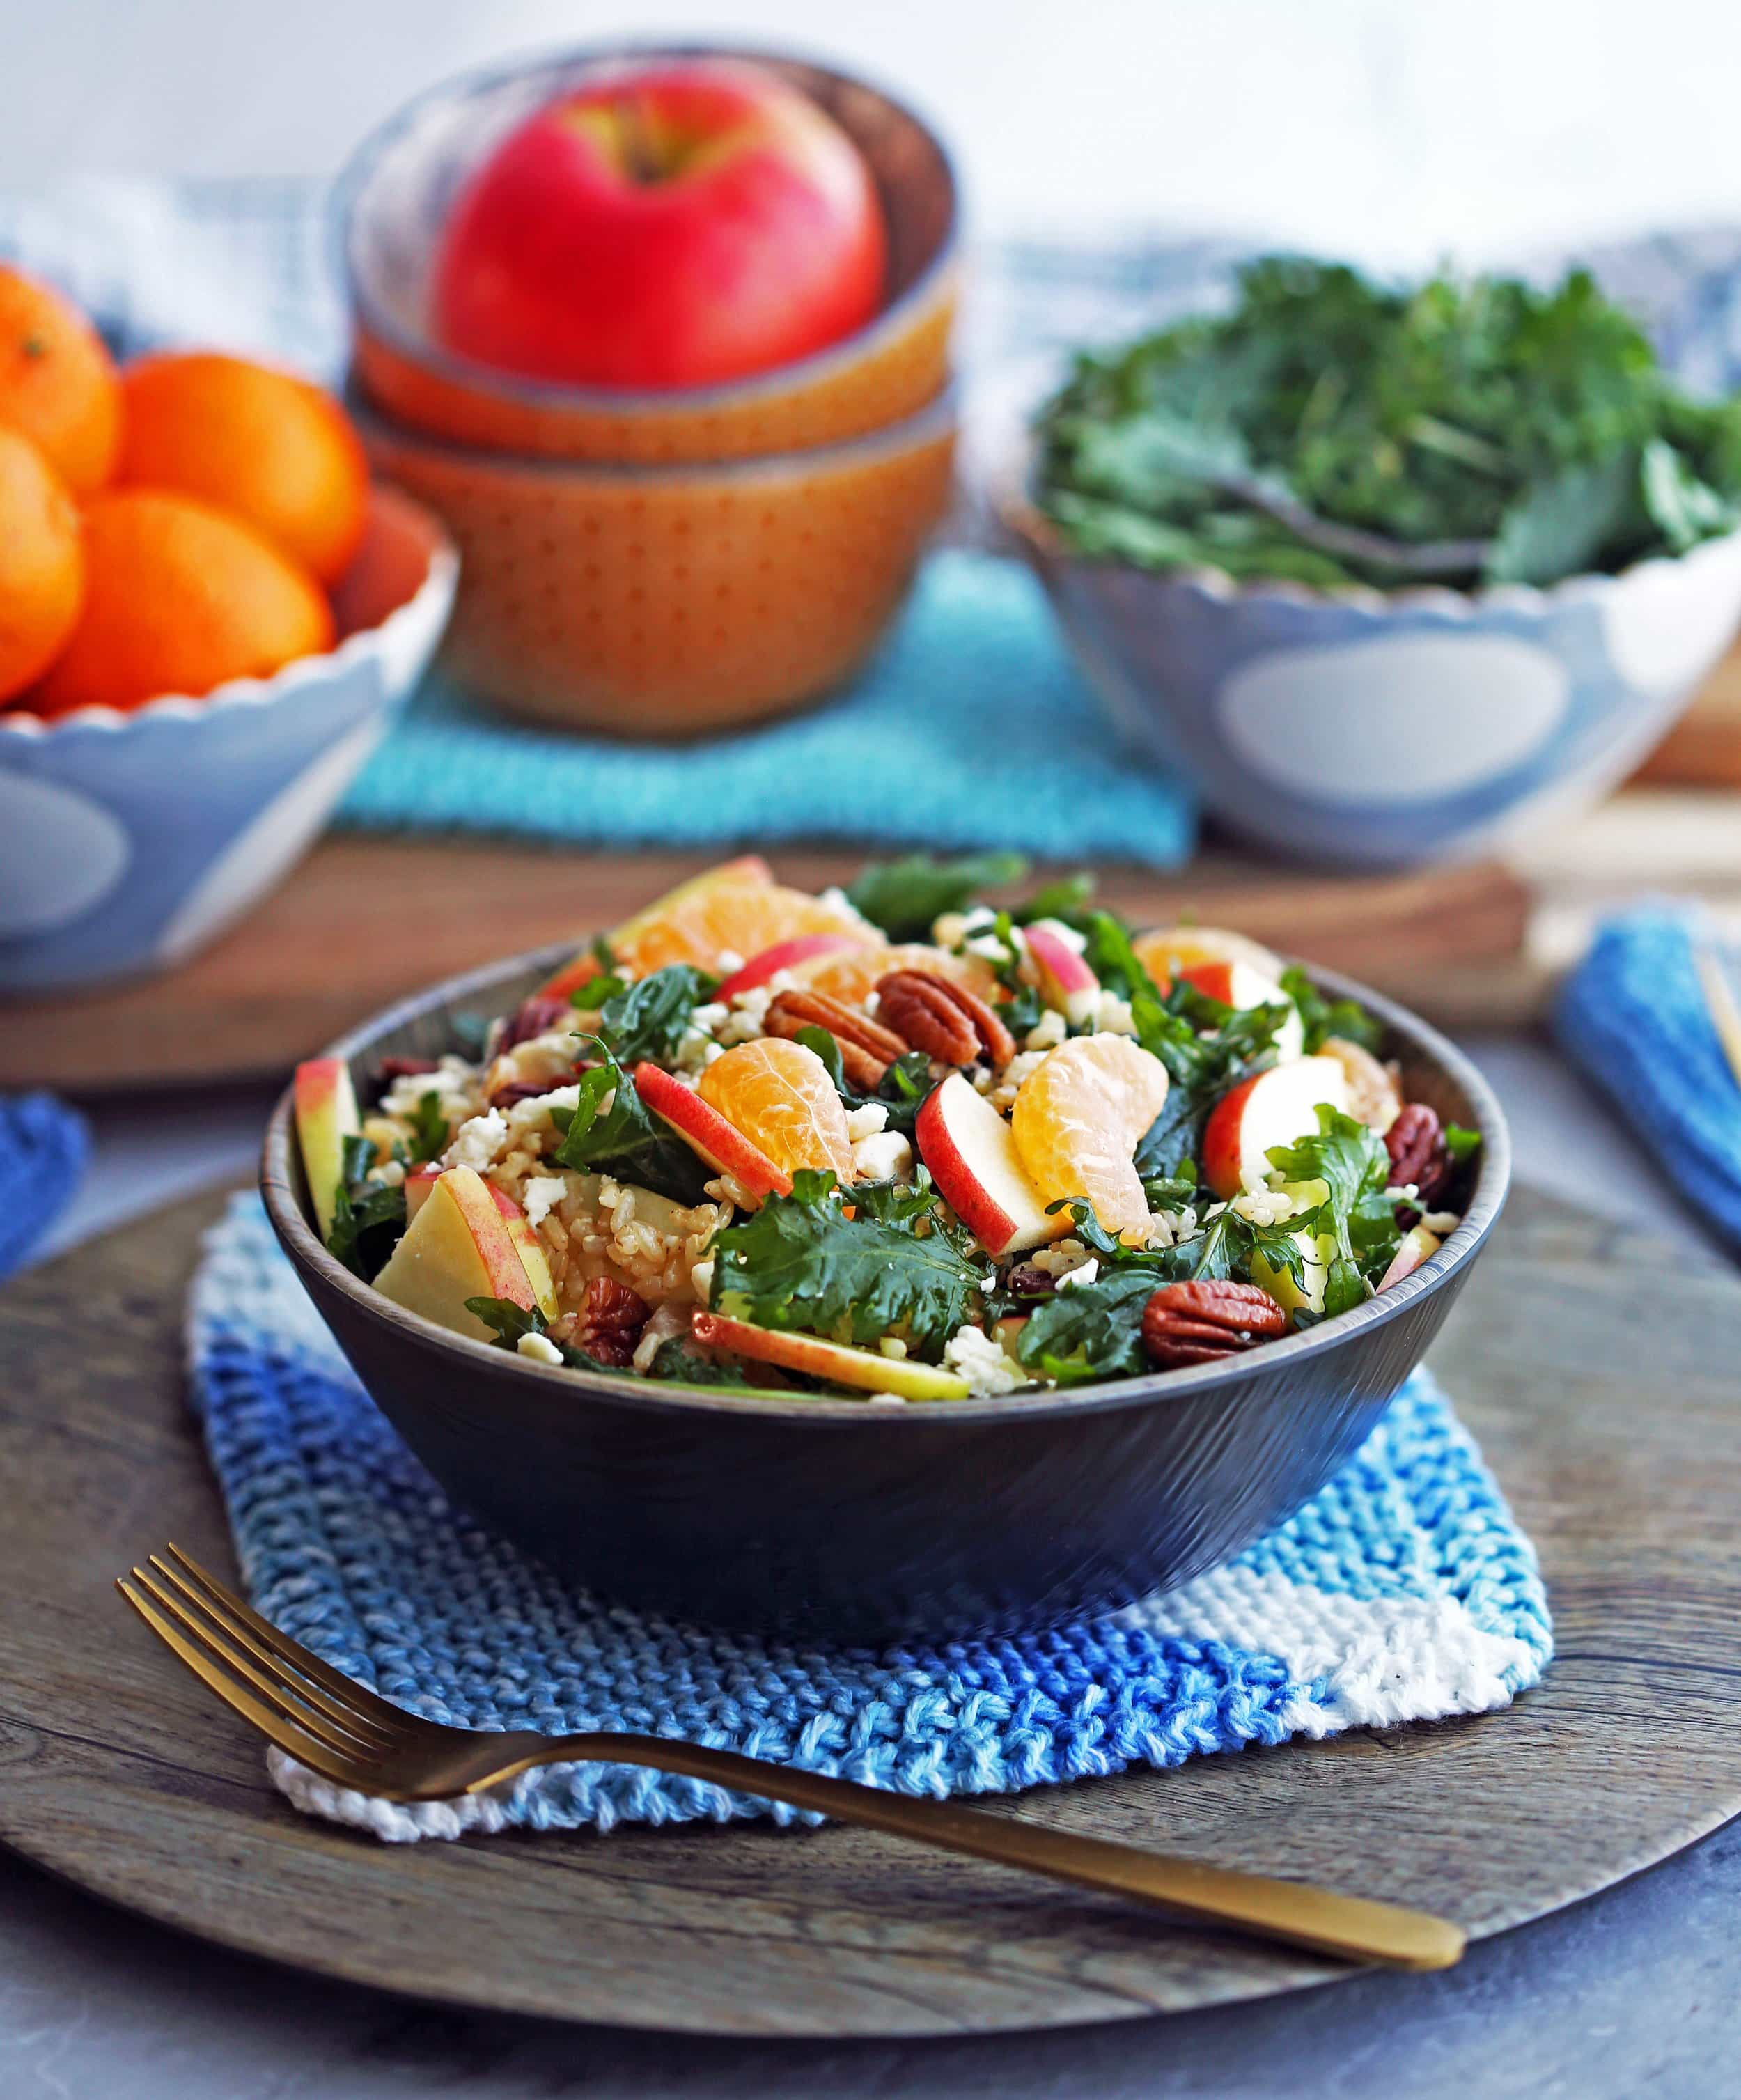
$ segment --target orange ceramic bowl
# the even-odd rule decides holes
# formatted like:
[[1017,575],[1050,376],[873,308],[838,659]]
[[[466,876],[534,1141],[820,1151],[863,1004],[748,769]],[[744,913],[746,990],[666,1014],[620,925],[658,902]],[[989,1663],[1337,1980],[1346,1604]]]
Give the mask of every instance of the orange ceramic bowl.
[[[364,144],[340,181],[339,236],[353,311],[354,386],[368,403],[403,426],[436,437],[535,458],[651,465],[740,459],[835,444],[912,417],[941,395],[949,378],[949,341],[957,298],[957,194],[950,160],[931,130],[890,97],[835,71],[769,55],[703,46],[620,45],[590,48],[541,63],[446,84],[417,99]],[[715,387],[649,392],[579,388],[525,380],[453,355],[431,340],[426,327],[429,275],[441,227],[459,184],[506,133],[530,113],[603,68],[649,56],[751,58],[780,73],[829,110],[865,152],[883,197],[889,231],[890,278],[885,308],[870,325],[829,349],[757,377]]]
[[351,404],[373,467],[439,514],[461,551],[462,574],[443,661],[461,685],[513,712],[566,727],[668,739],[720,730],[790,710],[835,687],[868,655],[905,596],[925,541],[949,507],[956,425],[954,395],[946,393],[914,417],[842,445],[747,461],[681,466],[619,466],[531,459],[438,442]]

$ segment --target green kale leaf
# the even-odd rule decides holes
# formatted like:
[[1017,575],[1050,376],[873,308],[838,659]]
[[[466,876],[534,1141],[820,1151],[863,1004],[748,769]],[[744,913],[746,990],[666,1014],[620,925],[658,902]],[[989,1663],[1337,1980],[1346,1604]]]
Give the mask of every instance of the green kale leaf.
[[408,1149],[411,1164],[417,1165],[437,1158],[446,1149],[451,1136],[450,1125],[438,1092],[432,1089],[421,1094],[409,1118],[412,1130]]
[[[1366,1282],[1383,1273],[1400,1240],[1395,1207],[1384,1198],[1392,1164],[1382,1139],[1369,1127],[1325,1105],[1316,1109],[1319,1130],[1290,1145],[1272,1148],[1267,1157],[1288,1182],[1320,1182],[1328,1192],[1313,1220],[1313,1229],[1333,1239],[1335,1251],[1328,1271],[1324,1303],[1325,1316],[1348,1309],[1364,1300]],[[1293,1220],[1287,1229],[1301,1229],[1303,1220]]]
[[893,862],[868,864],[846,891],[848,900],[859,912],[895,942],[928,939],[934,920],[945,912],[962,911],[984,890],[1020,880],[1029,865],[1024,855],[1005,852],[988,852],[945,861],[919,853]]
[[689,964],[670,964],[632,982],[605,975],[590,980],[573,995],[575,1003],[597,1010],[596,1030],[622,1065],[631,1067],[639,1061],[666,1061],[674,1054],[690,1022],[695,1007],[712,997],[719,981]]
[[580,1101],[575,1110],[553,1109],[550,1118],[562,1136],[553,1158],[558,1165],[578,1171],[606,1172],[690,1207],[707,1200],[705,1185],[714,1171],[642,1101],[630,1075],[604,1043],[592,1039],[601,1062],[579,1074]]
[[885,1107],[888,1113],[884,1128],[914,1140],[918,1113],[936,1083],[930,1076],[930,1061],[923,1052],[909,1052],[888,1066],[874,1095],[860,1094],[846,1083],[839,1043],[830,1030],[813,1023],[800,1029],[795,1039],[813,1052],[822,1061],[836,1092],[848,1112],[874,1102]]
[[1299,967],[1290,967],[1283,972],[1280,985],[1298,1008],[1303,1027],[1305,1054],[1316,1054],[1327,1039],[1348,1040],[1376,1055],[1383,1043],[1383,1025],[1352,999],[1328,1000]]
[[344,1140],[340,1185],[335,1200],[333,1217],[326,1244],[333,1256],[364,1281],[372,1281],[388,1260],[406,1225],[406,1202],[403,1185],[391,1186],[367,1178],[375,1157],[371,1140],[358,1136]]
[[[494,1332],[493,1345],[516,1353],[520,1340],[527,1334],[546,1335],[549,1323],[538,1307],[523,1308],[512,1299],[481,1295],[467,1298],[465,1308]],[[622,1366],[606,1363],[571,1344],[555,1343],[565,1366],[622,1376]]]
[[789,1197],[769,1196],[759,1210],[718,1233],[713,1242],[715,1268],[711,1299],[713,1308],[771,1329],[807,1330],[857,1346],[873,1346],[888,1334],[901,1335],[919,1353],[936,1358],[953,1332],[981,1310],[990,1271],[972,1255],[964,1233],[947,1231],[928,1176],[910,1192],[887,1185],[859,1185],[850,1192],[856,1216],[846,1216],[831,1173],[799,1169]]

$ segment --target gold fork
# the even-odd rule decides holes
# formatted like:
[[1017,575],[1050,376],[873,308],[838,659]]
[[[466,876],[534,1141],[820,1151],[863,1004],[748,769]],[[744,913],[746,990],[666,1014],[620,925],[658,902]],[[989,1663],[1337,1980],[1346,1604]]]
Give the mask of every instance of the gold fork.
[[1422,1970],[1448,1966],[1461,1958],[1466,1935],[1454,1924],[1429,1914],[1302,1884],[1216,1867],[984,1812],[949,1800],[917,1799],[729,1752],[661,1737],[598,1732],[554,1737],[529,1732],[472,1732],[432,1723],[395,1706],[328,1665],[260,1616],[173,1544],[116,1584],[122,1595],[170,1650],[231,1710],[311,1771],[363,1793],[406,1802],[476,1794],[542,1765],[585,1761],[646,1767],[794,1806],[894,1836],[1123,1896],[1241,1932],[1350,1959]]

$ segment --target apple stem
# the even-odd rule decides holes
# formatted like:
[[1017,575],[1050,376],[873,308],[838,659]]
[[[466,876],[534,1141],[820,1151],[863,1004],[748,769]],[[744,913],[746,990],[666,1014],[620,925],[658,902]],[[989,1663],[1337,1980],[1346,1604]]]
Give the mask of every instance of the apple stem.
[[650,185],[659,179],[661,170],[653,136],[640,97],[629,95],[614,104],[624,164],[632,181],[640,185]]

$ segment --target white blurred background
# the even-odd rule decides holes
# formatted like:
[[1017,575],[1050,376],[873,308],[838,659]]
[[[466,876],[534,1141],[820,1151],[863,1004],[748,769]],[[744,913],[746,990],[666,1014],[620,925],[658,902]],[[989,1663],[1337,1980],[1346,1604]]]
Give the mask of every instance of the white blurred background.
[[1741,7],[1732,0],[695,0],[681,10],[572,0],[0,0],[0,189],[27,190],[73,173],[322,174],[408,95],[447,73],[518,51],[614,35],[690,33],[765,41],[852,62],[906,92],[940,121],[958,149],[982,231],[1159,223],[1259,236],[1399,264],[1496,257],[1601,235],[1741,218]]

